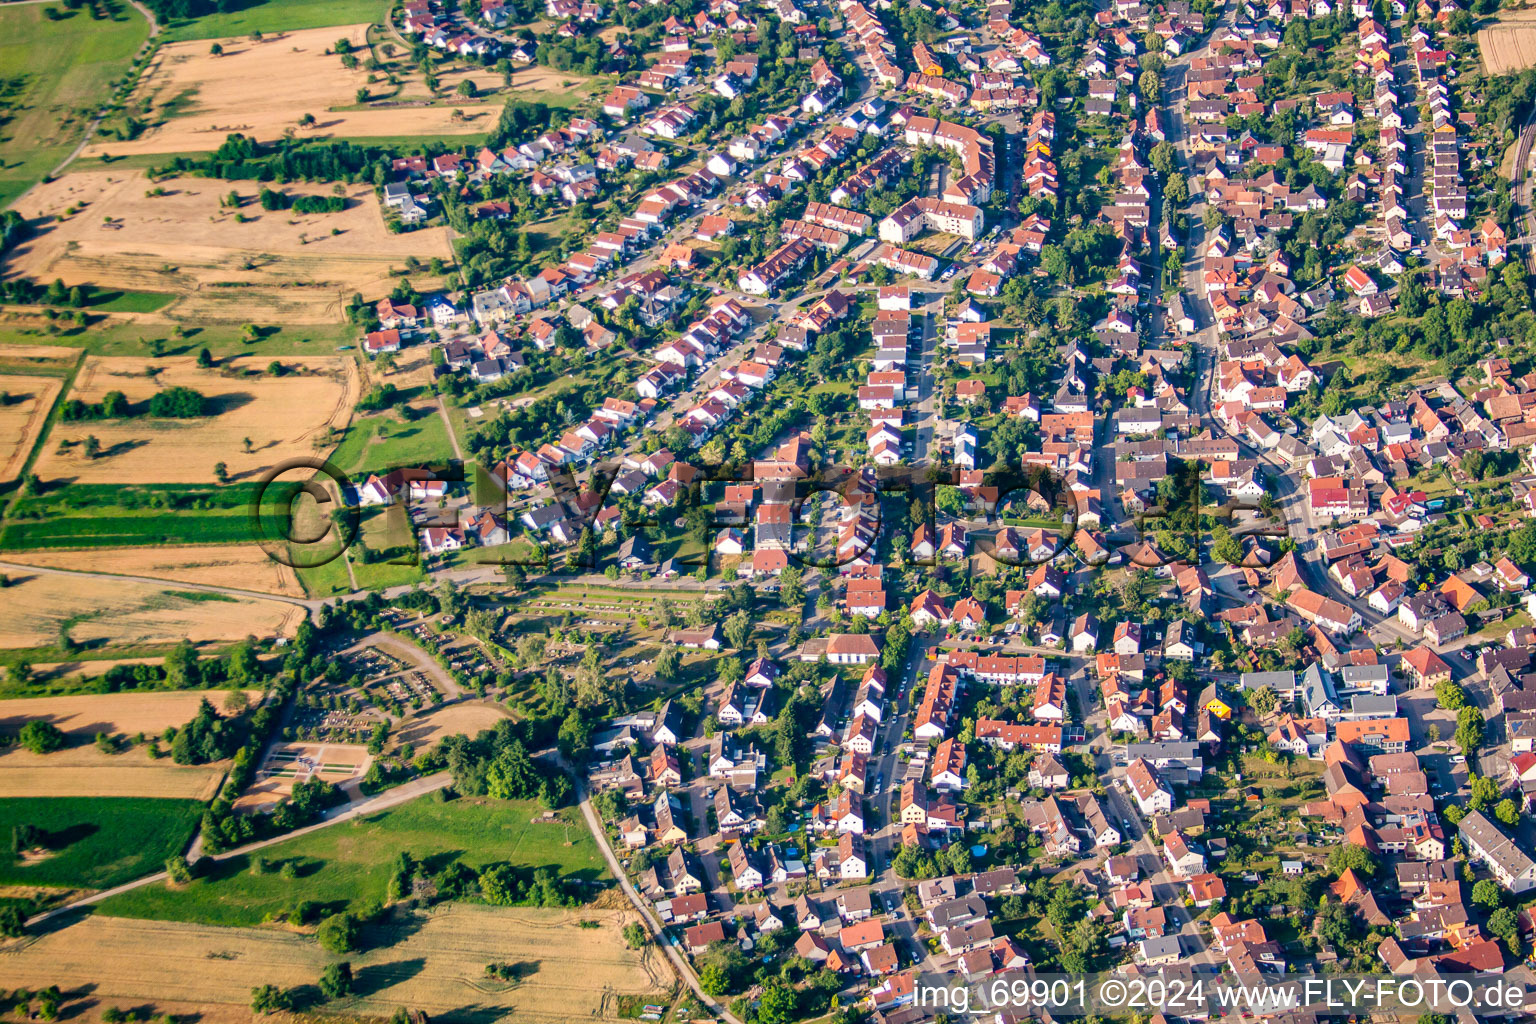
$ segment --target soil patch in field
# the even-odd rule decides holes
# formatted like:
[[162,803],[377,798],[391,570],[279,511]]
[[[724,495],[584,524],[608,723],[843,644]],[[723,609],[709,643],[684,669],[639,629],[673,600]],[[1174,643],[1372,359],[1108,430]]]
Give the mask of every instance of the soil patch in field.
[[[39,223],[35,235],[6,254],[6,274],[133,292],[174,293],[178,300],[144,318],[179,320],[195,326],[206,320],[260,325],[340,323],[344,306],[356,292],[372,297],[387,293],[397,283],[389,271],[402,267],[406,257],[453,259],[446,229],[439,227],[395,234],[388,231],[374,191],[363,184],[344,187],[349,207],[336,213],[314,214],[262,210],[257,200],[261,185],[250,181],[229,182],[200,178],[172,178],[153,183],[141,170],[73,172],[31,191],[16,208]],[[332,195],[331,185],[297,183],[279,187],[291,195]],[[239,209],[219,205],[232,190],[243,197]],[[424,274],[411,278],[418,287],[431,287],[435,280]]]
[[[250,635],[260,637],[291,636],[307,613],[303,607],[276,601],[226,597],[129,581],[105,581],[88,577],[40,573],[32,577],[14,577],[5,595],[11,613],[0,617],[0,648],[29,648],[57,643],[64,628],[76,643],[173,644],[187,638],[196,643],[236,641]],[[176,724],[190,719],[190,712]]]
[[[85,483],[211,483],[219,479],[215,468],[222,462],[230,482],[257,478],[267,469],[293,457],[316,455],[330,428],[345,427],[360,391],[360,378],[353,360],[329,357],[290,358],[283,363],[291,370],[278,377],[264,372],[269,361],[254,357],[229,360],[208,370],[197,367],[191,355],[156,359],[133,357],[90,357],[82,368],[68,397],[99,404],[108,392],[119,391],[138,409],[158,392],[174,386],[189,387],[205,395],[211,415],[189,419],[137,417],[112,420],[58,421],[35,467],[40,479]],[[85,438],[96,436],[100,450],[95,458],[87,456]]]

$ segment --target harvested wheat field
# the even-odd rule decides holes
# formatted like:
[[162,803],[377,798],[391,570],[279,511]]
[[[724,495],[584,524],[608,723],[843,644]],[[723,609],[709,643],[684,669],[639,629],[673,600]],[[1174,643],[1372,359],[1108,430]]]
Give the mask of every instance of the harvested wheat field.
[[1528,11],[1513,11],[1502,14],[1494,24],[1477,32],[1477,40],[1484,68],[1491,76],[1514,73],[1536,65],[1536,10]]
[[[7,253],[6,274],[125,290],[174,293],[181,297],[155,315],[172,319],[267,324],[314,324],[341,321],[343,305],[355,294],[383,295],[397,283],[389,274],[409,256],[453,258],[445,228],[438,227],[397,234],[388,232],[376,197],[368,186],[348,186],[349,208],[335,213],[313,214],[263,210],[257,202],[258,184],[180,177],[153,183],[141,171],[99,172],[71,173],[33,189],[15,208],[30,218],[45,218],[34,236]],[[290,195],[330,195],[331,186],[297,184],[284,187]],[[220,207],[220,200],[234,189],[245,199],[240,210]],[[147,196],[150,188],[165,189],[165,195]]]
[[40,345],[12,343],[0,344],[0,360],[9,361],[22,360],[42,362],[74,361],[80,355],[80,349],[66,346]]
[[[229,764],[228,760],[195,766],[176,765],[167,757],[152,761],[143,747],[134,747],[112,755],[90,745],[67,748],[47,755],[37,755],[17,747],[0,754],[0,797],[139,797],[208,800],[216,795]],[[11,701],[0,703],[0,710],[7,710]],[[183,724],[193,716],[189,714],[176,724]]]
[[[194,718],[202,700],[207,699],[222,712],[222,702],[227,695],[225,691],[154,691],[22,698],[0,700],[0,731],[15,731],[27,720],[45,718],[77,740],[89,739],[99,732],[133,735],[141,732],[157,736],[168,726],[180,727]],[[247,690],[248,702],[260,700],[261,690]],[[61,763],[50,755],[47,764]],[[120,758],[112,758],[110,763],[119,763]]]
[[39,550],[10,552],[5,557],[9,562],[78,571],[100,572],[254,591],[299,598],[306,596],[293,569],[274,560],[258,544],[106,548],[72,551]]
[[[574,1020],[617,1020],[617,998],[627,995],[664,999],[674,980],[654,946],[638,952],[625,948],[620,931],[632,912],[587,909],[575,911],[448,904],[436,909],[394,944],[349,956],[362,996],[329,1004],[328,1011],[386,1016],[402,1006],[449,1020],[472,1008],[474,1020],[506,1017],[534,1024],[566,1024]],[[12,943],[3,956],[8,985],[40,988],[66,977],[74,987],[86,986],[102,1005],[171,1001],[237,1005],[248,1009],[252,985],[269,983],[285,988],[311,985],[332,958],[309,937],[277,929],[247,929],[92,916],[63,929]],[[526,973],[516,984],[485,978],[484,967],[494,961],[516,965]],[[582,919],[601,921],[599,928],[578,928]]]
[[262,765],[255,780],[241,795],[234,805],[236,810],[248,812],[274,804],[283,797],[290,795],[296,782],[317,776],[325,781],[339,786],[361,778],[371,762],[366,746],[340,743],[285,743],[275,747]]
[[[353,25],[273,34],[256,43],[246,38],[220,39],[223,54],[213,57],[208,40],[171,43],[161,48],[134,95],[135,101],[151,103],[157,112],[170,103],[169,119],[129,141],[106,141],[87,147],[85,156],[202,152],[216,150],[229,134],[239,133],[270,143],[291,129],[300,138],[341,138],[485,134],[496,122],[501,106],[454,97],[452,106],[379,106],[361,109],[334,109],[358,107],[357,90],[368,85],[369,72],[362,68],[347,70],[338,55],[325,53],[343,36],[362,48],[367,25]],[[390,103],[424,102],[427,92],[418,83],[406,81],[399,95],[389,97]],[[499,84],[499,77],[489,72],[474,76],[484,88]],[[301,129],[298,122],[306,114],[313,115],[316,124]],[[370,90],[381,99],[388,86],[374,84]],[[452,116],[454,108],[464,112],[460,120]]]
[[6,400],[0,406],[0,483],[16,479],[44,427],[49,413],[63,383],[55,378],[0,375],[0,393],[6,394]]
[[511,717],[503,708],[492,704],[462,703],[439,707],[424,714],[408,718],[396,731],[395,740],[414,744],[419,751],[433,747],[447,735],[461,734],[473,737],[483,730],[494,728],[497,722]]
[[594,80],[575,72],[534,65],[524,68],[519,68],[514,73],[511,88],[513,92],[524,91],[535,91],[557,93],[569,93],[573,90],[590,89]]
[[236,641],[252,634],[258,637],[291,636],[308,612],[302,606],[273,600],[234,598],[204,593],[183,592],[154,584],[47,573],[21,578],[14,573],[5,597],[12,613],[0,618],[0,648],[34,647],[56,643],[66,626],[71,639],[82,644],[97,641],[119,644],[174,644],[185,638],[195,643]]
[[[178,385],[201,391],[214,415],[191,419],[152,419],[145,417],[99,421],[57,422],[34,469],[43,480],[66,478],[79,483],[143,482],[166,483],[214,483],[217,463],[224,463],[230,480],[252,479],[286,459],[316,455],[315,441],[347,423],[360,390],[360,378],[353,360],[330,357],[288,358],[284,362],[291,372],[279,377],[264,373],[267,360],[253,357],[229,360],[217,367],[200,369],[191,356],[154,359],[135,357],[90,357],[82,368],[68,397],[98,404],[109,391],[120,391],[135,405],[146,402],[157,392]],[[101,453],[94,459],[86,455],[83,442],[88,435],[98,437]],[[158,371],[152,378],[145,373],[151,366]]]

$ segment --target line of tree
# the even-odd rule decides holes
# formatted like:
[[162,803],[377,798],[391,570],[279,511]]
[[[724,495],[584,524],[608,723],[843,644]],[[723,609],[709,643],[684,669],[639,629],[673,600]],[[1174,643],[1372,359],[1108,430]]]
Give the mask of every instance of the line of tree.
[[141,417],[190,419],[206,415],[207,399],[200,391],[184,386],[174,386],[158,391],[138,412],[122,391],[115,390],[107,393],[99,403],[90,403],[74,398],[67,400],[61,407],[61,417],[66,421],[89,421]]
[[347,208],[348,202],[346,196],[334,195],[330,196],[304,195],[291,196],[284,192],[263,187],[259,195],[259,202],[263,209],[271,211],[291,209],[295,212],[303,214],[339,212]]
[[304,180],[316,182],[365,181],[381,184],[391,175],[393,154],[384,148],[359,145],[344,141],[322,143],[281,140],[264,147],[252,137],[233,133],[211,156],[195,158],[176,157],[167,165],[154,169],[154,175],[184,174],[233,180],[255,180],[265,182],[286,182]]

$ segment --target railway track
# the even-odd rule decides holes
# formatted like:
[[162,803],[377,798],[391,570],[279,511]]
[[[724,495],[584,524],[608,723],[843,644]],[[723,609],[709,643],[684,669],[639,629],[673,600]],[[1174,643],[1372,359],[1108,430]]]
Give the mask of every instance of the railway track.
[[1529,162],[1533,144],[1536,140],[1536,113],[1531,119],[1521,133],[1516,156],[1515,169],[1520,176],[1520,185],[1517,195],[1521,197],[1521,223],[1524,235],[1529,239],[1526,246],[1527,274],[1536,274],[1536,211],[1532,210]]

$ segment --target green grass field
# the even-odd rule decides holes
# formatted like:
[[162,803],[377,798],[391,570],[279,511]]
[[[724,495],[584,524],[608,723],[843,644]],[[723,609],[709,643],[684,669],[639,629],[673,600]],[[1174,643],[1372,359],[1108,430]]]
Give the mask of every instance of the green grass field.
[[[296,569],[296,573],[308,596],[312,598],[320,598],[352,592],[352,585],[345,556],[335,558],[322,564]],[[316,549],[317,553],[305,555],[306,560],[318,560],[317,554],[323,553],[327,554],[337,545],[333,540],[322,549]]]
[[[0,884],[107,888],[161,869],[166,858],[180,851],[190,839],[200,820],[203,807],[198,801],[144,798],[0,798],[0,835],[6,836],[7,848],[0,871]],[[9,844],[14,826],[28,823],[46,832],[45,845],[55,852],[32,863],[11,860]]]
[[[72,327],[51,331],[23,325],[0,315],[0,344],[39,344],[78,347],[98,356],[151,356],[150,343],[158,339],[163,343],[162,356],[191,355],[207,347],[215,358],[244,356],[329,355],[356,342],[356,329],[346,324],[266,326],[266,334],[255,342],[244,340],[241,324],[210,322],[188,323],[185,338],[174,337],[172,323],[152,327],[141,322],[96,322],[84,328]],[[128,293],[121,301],[135,305],[147,303],[158,293]],[[127,307],[117,307],[116,312],[134,311]],[[174,319],[174,309],[167,315]],[[99,306],[93,312],[103,312]]]
[[[249,543],[255,535],[250,516],[250,503],[259,492],[255,483],[234,483],[221,486],[177,484],[122,486],[71,484],[53,487],[41,494],[16,498],[0,531],[0,548],[14,550],[182,544]],[[264,497],[263,517],[287,515],[287,491],[272,489]]]
[[418,417],[408,423],[400,421],[393,413],[363,416],[355,420],[330,461],[345,472],[354,475],[385,471],[398,467],[433,464],[444,465],[454,456],[446,425],[434,406],[429,409],[417,409]]
[[[458,858],[474,868],[505,860],[523,868],[552,867],[564,874],[595,881],[610,877],[593,839],[574,808],[561,811],[561,824],[534,824],[531,820],[543,810],[536,802],[463,799],[441,803],[426,796],[374,816],[333,826],[261,850],[272,870],[262,875],[251,874],[249,858],[239,856],[214,865],[210,874],[177,891],[156,884],[121,894],[101,903],[99,913],[116,916],[186,921],[229,926],[250,926],[305,899],[337,909],[384,898],[389,866],[399,851],[407,851],[435,872]],[[283,863],[294,862],[298,877],[285,881],[278,871]]]
[[20,195],[48,174],[80,143],[92,118],[111,97],[113,83],[128,71],[133,57],[148,37],[146,20],[124,2],[110,20],[94,20],[85,9],[57,21],[47,20],[43,5],[7,5],[0,8],[0,112],[6,117],[0,131],[0,207],[8,206]]
[[177,544],[246,543],[252,539],[249,517],[243,512],[201,510],[193,512],[127,512],[112,515],[90,514],[28,522],[9,521],[0,533],[0,549],[27,550],[47,548],[83,548]]
[[156,311],[170,304],[178,297],[170,293],[112,290],[104,290],[92,294],[86,306],[94,311],[105,312],[146,313]]
[[270,33],[331,26],[382,22],[389,8],[388,0],[268,0],[247,5],[243,10],[214,14],[168,25],[164,36],[170,41],[220,38],[249,35],[253,31]]

